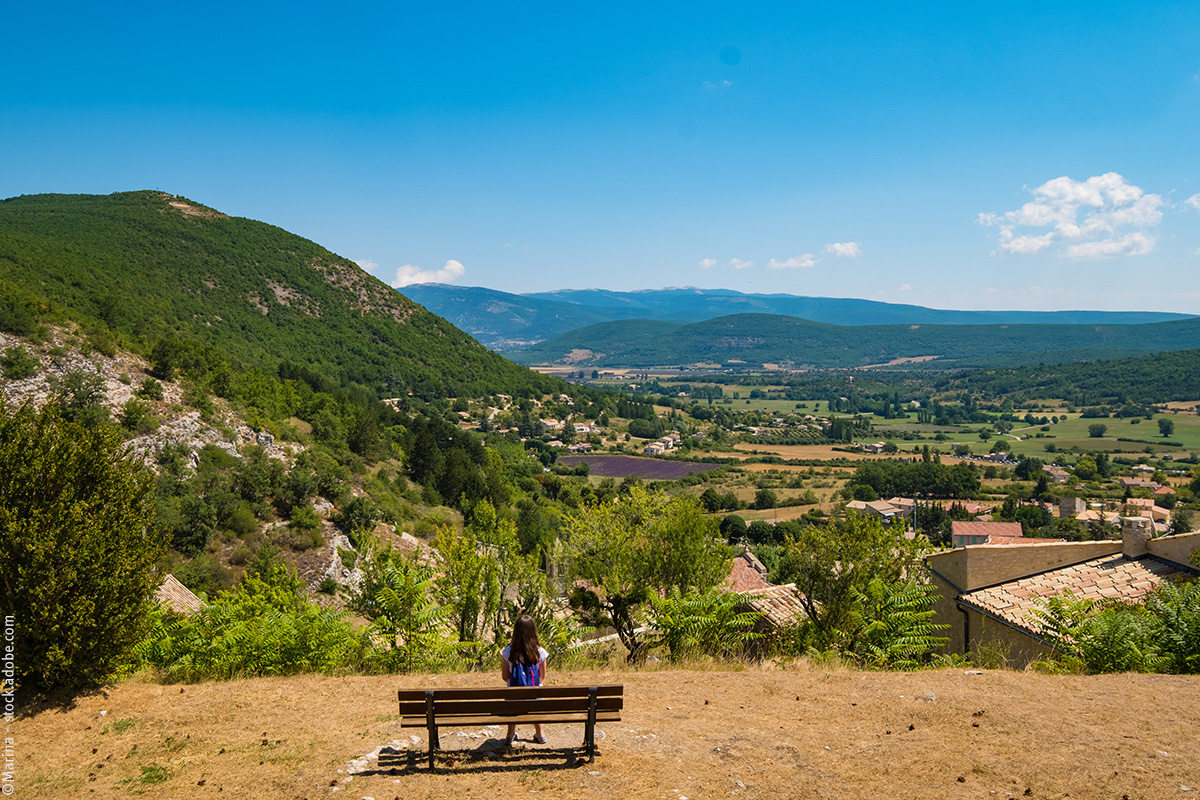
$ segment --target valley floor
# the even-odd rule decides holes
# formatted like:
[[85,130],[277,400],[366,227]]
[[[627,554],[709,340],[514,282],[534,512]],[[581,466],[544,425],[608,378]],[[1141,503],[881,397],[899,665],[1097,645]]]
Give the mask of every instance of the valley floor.
[[[803,663],[789,670],[595,672],[551,673],[552,684],[624,683],[626,703],[623,722],[601,725],[597,761],[576,760],[583,726],[547,726],[548,744],[521,742],[510,752],[502,748],[503,729],[442,729],[443,755],[434,774],[426,771],[424,730],[401,728],[394,712],[396,689],[497,684],[498,675],[330,677],[306,676],[180,686],[130,682],[76,700],[68,707],[43,706],[15,722],[15,796],[30,798],[125,798],[137,794],[158,798],[479,798],[542,795],[567,798],[981,798],[997,797],[1168,798],[1200,796],[1200,734],[1195,715],[1200,677],[1131,675],[1059,676],[991,670],[977,674],[961,669],[907,673],[857,672]],[[348,763],[394,741],[405,747],[351,777]]]

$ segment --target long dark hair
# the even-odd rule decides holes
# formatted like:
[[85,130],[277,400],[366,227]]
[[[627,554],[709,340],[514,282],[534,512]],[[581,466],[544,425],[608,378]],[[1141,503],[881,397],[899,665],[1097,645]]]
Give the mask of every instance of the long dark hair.
[[533,619],[528,615],[520,615],[515,624],[510,645],[509,658],[510,663],[519,663],[529,666],[538,664],[540,660],[540,645],[537,628]]

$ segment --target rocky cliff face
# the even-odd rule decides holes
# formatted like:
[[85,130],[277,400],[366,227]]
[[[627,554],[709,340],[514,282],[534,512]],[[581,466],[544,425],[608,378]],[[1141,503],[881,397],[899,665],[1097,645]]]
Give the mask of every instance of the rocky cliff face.
[[[44,343],[35,344],[19,337],[0,333],[0,351],[21,347],[37,363],[34,374],[24,378],[0,380],[0,395],[10,407],[30,403],[39,408],[60,394],[58,388],[71,372],[99,378],[101,389],[95,400],[115,419],[119,419],[123,406],[136,397],[137,388],[149,375],[149,364],[138,356],[118,350],[110,356],[95,351],[84,354],[79,337],[71,329],[51,328]],[[161,400],[144,399],[158,424],[155,430],[137,434],[127,442],[127,449],[138,456],[152,469],[156,467],[155,458],[167,444],[179,445],[195,452],[208,445],[219,447],[235,457],[240,457],[238,447],[249,444],[261,445],[269,456],[289,464],[303,446],[293,443],[277,443],[271,433],[253,431],[217,398],[214,402],[216,409],[210,420],[203,420],[199,412],[184,406],[183,389],[176,383],[163,383]]]
[[[0,353],[21,348],[33,363],[32,374],[18,379],[0,378],[0,396],[10,409],[28,403],[40,408],[60,395],[62,385],[72,373],[89,377],[98,389],[93,399],[118,421],[124,405],[134,398],[145,404],[156,422],[127,439],[125,448],[156,472],[159,468],[157,457],[167,445],[186,448],[193,468],[199,464],[199,451],[207,446],[216,446],[236,458],[241,458],[241,448],[252,445],[261,446],[266,454],[290,467],[304,446],[294,442],[278,442],[270,432],[252,430],[220,398],[214,398],[214,411],[206,420],[197,410],[184,406],[183,388],[175,383],[162,383],[162,400],[137,398],[137,389],[149,375],[149,363],[140,357],[117,349],[110,356],[96,351],[86,352],[87,345],[73,328],[50,328],[43,342],[35,342],[0,332]],[[327,577],[351,587],[362,578],[357,570],[344,569],[337,549],[354,550],[352,542],[328,519],[337,511],[326,499],[317,497],[312,507],[321,519],[323,546],[288,558],[312,591]],[[264,534],[286,523],[274,522],[259,526]],[[227,562],[232,545],[227,543],[217,554]]]

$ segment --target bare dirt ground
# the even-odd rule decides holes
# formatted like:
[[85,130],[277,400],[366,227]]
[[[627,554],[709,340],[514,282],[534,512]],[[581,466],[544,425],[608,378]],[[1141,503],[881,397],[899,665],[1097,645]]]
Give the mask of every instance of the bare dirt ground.
[[[15,796],[45,798],[127,798],[138,793],[157,798],[482,798],[539,795],[567,798],[989,798],[993,797],[1176,798],[1200,797],[1200,731],[1195,716],[1199,677],[1126,675],[1089,677],[956,669],[913,673],[856,672],[804,662],[790,669],[731,671],[552,672],[551,683],[567,684],[624,683],[624,721],[601,725],[595,763],[579,757],[583,726],[547,726],[548,744],[520,743],[506,752],[501,728],[442,729],[443,754],[432,774],[426,768],[424,730],[402,729],[394,711],[397,688],[494,685],[496,677],[484,674],[330,678],[309,676],[181,686],[128,682],[76,700],[70,707],[41,706],[15,722]],[[359,774],[346,774],[349,762],[397,740],[405,743],[398,755],[384,755]]]

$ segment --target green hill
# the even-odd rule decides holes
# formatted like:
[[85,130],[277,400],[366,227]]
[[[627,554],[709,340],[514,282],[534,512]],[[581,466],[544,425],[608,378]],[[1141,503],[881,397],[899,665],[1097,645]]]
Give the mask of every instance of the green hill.
[[72,319],[145,353],[167,334],[183,335],[215,346],[246,365],[274,371],[284,360],[307,365],[338,381],[369,384],[385,394],[429,397],[555,389],[560,384],[502,359],[441,318],[405,298],[349,261],[310,241],[263,222],[229,216],[185,199],[150,190],[106,195],[33,195],[0,200],[0,328],[26,334],[40,320]]
[[777,315],[739,314],[688,324],[643,321],[602,323],[561,335],[510,356],[524,364],[576,364],[580,366],[635,367],[705,363],[758,365],[769,363],[798,368],[846,368],[888,363],[901,359],[932,359],[926,366],[980,367],[985,366],[1008,366],[1114,358],[1200,346],[1200,318],[1131,325],[1036,324],[1030,325],[897,325],[841,326]]

